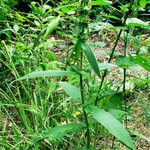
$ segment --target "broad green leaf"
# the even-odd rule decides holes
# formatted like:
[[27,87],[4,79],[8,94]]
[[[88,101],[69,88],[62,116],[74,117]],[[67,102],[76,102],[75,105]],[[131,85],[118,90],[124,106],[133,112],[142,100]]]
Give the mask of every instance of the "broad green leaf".
[[62,88],[72,99],[77,100],[81,100],[81,94],[80,90],[76,87],[66,82],[61,82],[59,83]]
[[105,127],[111,134],[117,138],[122,142],[128,147],[132,149],[132,150],[136,150],[136,148],[128,132],[117,119],[116,119],[109,113],[95,106],[89,106],[88,108],[87,106],[87,110],[92,116],[92,117]]
[[98,105],[101,109],[107,109],[105,110],[116,109],[122,109],[122,95],[119,93],[114,92],[116,91],[112,91],[110,90],[104,89],[103,95],[99,98]]
[[109,109],[109,113],[113,116],[118,120],[121,122],[123,118],[123,117],[126,113],[127,112],[117,109],[111,109],[110,111]]
[[145,7],[147,3],[147,0],[140,0],[140,5],[142,8],[146,8]]
[[19,14],[21,13],[17,12],[14,14],[16,15],[16,19],[22,22],[24,22],[28,19],[23,15],[21,15]]
[[49,70],[45,71],[35,71],[28,74],[24,76],[19,78],[20,79],[14,80],[16,81],[21,80],[34,78],[41,77],[46,77],[57,76],[55,77],[62,76],[67,76],[76,75],[76,73],[70,71],[56,70]]
[[117,58],[116,63],[118,67],[122,68],[126,68],[126,69],[131,67],[136,64],[129,58],[127,57],[119,57],[121,58]]
[[148,27],[148,23],[146,23],[143,21],[137,18],[128,18],[126,22],[127,25],[130,26],[137,26]]
[[75,13],[74,9],[75,11],[75,8],[69,7],[62,7],[61,9],[63,12],[64,13],[70,14],[71,12]]
[[87,59],[90,64],[91,67],[95,72],[98,76],[99,78],[100,76],[100,72],[99,68],[98,63],[95,56],[93,51],[89,45],[87,45],[89,44],[82,41],[81,41],[80,45],[81,43],[81,48],[82,48],[85,54]]
[[117,65],[115,65],[111,63],[99,63],[99,69],[102,70],[110,69],[116,66]]
[[48,138],[51,140],[53,140],[61,138],[72,132],[78,132],[84,129],[85,129],[85,125],[82,123],[73,123],[71,124],[64,125],[60,126],[57,126],[53,128],[43,132],[40,136],[41,137],[33,137],[33,141],[35,140],[37,141],[42,140]]
[[50,22],[47,27],[46,32],[43,37],[43,40],[45,40],[49,34],[51,34],[53,31],[54,30],[56,29],[60,19],[60,16],[57,17]]
[[89,2],[88,5],[98,5],[103,6],[112,4],[112,2],[107,0],[96,0]]
[[145,69],[149,72],[150,72],[150,61],[149,61],[147,57],[147,59],[139,55],[138,55],[135,57],[134,57],[130,55],[130,59],[135,63],[139,65]]
[[71,12],[75,10],[80,6],[80,2],[75,2],[67,5],[63,5],[54,9],[56,12],[59,12],[59,10],[63,11],[63,13],[67,13]]
[[[42,11],[39,6],[39,3],[35,2],[31,2],[31,6],[32,12],[36,14],[40,14],[41,16],[42,12]],[[38,8],[37,6],[38,4]]]
[[79,7],[80,6],[80,2],[76,2],[72,3],[69,3],[71,4],[61,6],[56,9],[58,9],[66,7]]

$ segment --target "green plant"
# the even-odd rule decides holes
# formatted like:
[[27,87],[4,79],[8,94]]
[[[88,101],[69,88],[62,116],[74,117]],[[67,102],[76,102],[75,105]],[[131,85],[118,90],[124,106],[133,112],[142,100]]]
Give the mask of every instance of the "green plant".
[[[147,73],[147,79],[132,75],[132,67],[137,66],[145,71],[149,72],[149,64],[147,52],[140,48],[142,42],[149,41],[134,35],[138,28],[144,27],[145,30],[149,30],[148,23],[135,18],[138,13],[139,5],[135,2],[132,6],[133,13],[129,14],[130,6],[122,4],[120,10],[123,16],[122,23],[124,25],[118,28],[108,23],[110,17],[115,18],[114,14],[107,15],[104,9],[113,9],[110,1],[101,0],[89,1],[73,1],[71,2],[66,0],[56,4],[54,8],[44,3],[31,2],[32,13],[12,12],[15,19],[11,22],[14,36],[7,41],[1,40],[0,61],[0,69],[2,70],[0,78],[0,96],[1,94],[0,111],[2,112],[0,124],[1,134],[0,148],[9,149],[97,149],[107,149],[107,146],[110,142],[109,148],[115,149],[125,146],[130,149],[137,149],[134,143],[140,135],[136,132],[132,131],[128,125],[130,121],[132,105],[138,104],[133,101],[130,105],[132,93],[136,87],[128,87],[128,84],[132,82],[136,85],[140,85],[138,81],[149,82],[149,78]],[[112,51],[105,50],[109,40],[103,41],[107,36],[107,30],[117,35]],[[115,74],[114,69],[123,70],[123,75],[120,81],[115,82],[109,78],[115,76],[119,79],[119,72]],[[123,53],[117,53],[117,48],[120,43],[124,43]],[[98,17],[92,20],[90,15],[94,12],[98,14],[98,10],[102,10]],[[146,118],[148,117],[148,109],[145,105],[145,100],[141,105],[144,109]],[[124,121],[128,130],[136,136],[133,141],[129,133],[122,124]],[[134,55],[129,51],[131,44],[136,52]],[[119,145],[115,139],[116,137],[123,145]],[[98,58],[97,55],[104,56],[104,59]],[[100,144],[103,139],[107,144]],[[148,43],[144,48],[148,50]],[[146,119],[147,126],[150,120]],[[141,0],[140,6],[144,7]],[[97,39],[93,41],[92,36]],[[144,87],[148,88],[148,84]]]

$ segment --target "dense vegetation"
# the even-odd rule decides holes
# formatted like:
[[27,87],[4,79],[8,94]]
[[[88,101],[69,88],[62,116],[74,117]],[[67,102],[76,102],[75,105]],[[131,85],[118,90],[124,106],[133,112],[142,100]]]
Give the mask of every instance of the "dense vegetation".
[[149,150],[150,146],[150,133],[149,129],[150,115],[149,102],[150,91],[149,87],[150,79],[149,75],[150,69],[150,0],[129,0],[131,1],[121,0],[112,1],[104,0],[36,0],[0,0],[0,149],[5,150],[9,149],[36,150],[58,149],[96,150],[106,150],[135,149]]

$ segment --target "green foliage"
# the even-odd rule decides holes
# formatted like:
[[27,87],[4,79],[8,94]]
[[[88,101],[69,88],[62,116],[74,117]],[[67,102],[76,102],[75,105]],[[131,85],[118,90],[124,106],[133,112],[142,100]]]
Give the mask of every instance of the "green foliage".
[[[144,140],[149,141],[149,139],[144,135],[137,133],[131,129],[133,122],[137,122],[135,115],[138,116],[137,110],[136,106],[140,106],[140,110],[145,116],[139,119],[148,127],[149,123],[148,95],[150,63],[149,62],[149,24],[148,19],[139,15],[141,10],[146,15],[149,4],[147,0],[134,1],[132,6],[128,3],[124,2],[120,0],[115,4],[107,0],[102,0],[80,1],[74,0],[50,1],[52,0],[38,2],[32,1],[24,1],[0,0],[0,94],[0,126],[1,132],[0,149],[57,149],[111,149],[123,149],[122,145],[110,138],[116,138],[127,147],[134,150],[138,136]],[[27,13],[19,10],[17,5],[21,2],[30,3],[31,11]],[[130,122],[128,128],[131,134],[124,128],[122,124],[127,126],[126,119]],[[128,83],[133,83],[132,91]],[[136,135],[132,140],[130,135]],[[137,97],[133,96],[137,91]],[[112,147],[108,143],[114,143]]]
[[59,83],[62,88],[73,100],[77,100],[77,101],[81,100],[81,93],[79,89],[78,89],[74,86],[73,86],[66,82],[62,82],[60,83]]
[[84,42],[81,41],[80,45],[84,52],[87,58],[88,62],[89,62],[91,67],[95,72],[98,76],[99,78],[100,76],[100,72],[98,64],[95,56],[92,50],[88,44]]
[[89,2],[89,5],[95,6],[99,5],[102,6],[106,6],[111,4],[112,2],[111,1],[103,0],[95,0],[97,1],[93,1]]
[[137,18],[128,18],[126,22],[127,26],[132,27],[133,26],[140,27],[150,30],[149,25],[149,23],[147,22],[145,22]]
[[110,133],[116,137],[126,145],[130,148],[134,150],[136,149],[136,148],[129,134],[126,130],[121,124],[118,120],[117,120],[109,113],[94,106],[89,106],[87,109],[87,110],[93,117],[93,118],[103,125]]
[[150,72],[150,61],[149,60],[144,58],[145,57],[141,57],[140,55],[135,56],[137,57],[130,56],[131,60],[145,69]]
[[116,65],[117,63],[118,67],[123,68],[128,68],[134,66],[134,62],[130,59],[127,57],[121,57],[123,58],[118,58],[116,61]]
[[36,71],[26,75],[25,76],[18,79],[15,81],[21,80],[35,78],[40,77],[44,77],[57,76],[55,77],[60,76],[68,76],[75,75],[75,73],[70,71],[66,71],[56,70],[48,70],[46,71]]
[[32,140],[34,141],[32,142],[37,142],[43,140],[47,138],[51,140],[55,140],[59,138],[61,138],[65,136],[67,136],[68,133],[73,132],[78,132],[84,129],[85,129],[85,125],[81,123],[75,123],[77,124],[73,123],[75,124],[71,123],[73,124],[61,125],[63,126],[58,126],[54,128],[44,131],[43,132],[40,136],[38,135],[34,135]]
[[60,19],[59,15],[58,17],[53,20],[52,19],[52,23],[51,21],[49,25],[48,23],[48,27],[46,28],[46,32],[43,36],[43,40],[45,40],[48,36],[48,35],[52,33],[52,32],[57,26]]

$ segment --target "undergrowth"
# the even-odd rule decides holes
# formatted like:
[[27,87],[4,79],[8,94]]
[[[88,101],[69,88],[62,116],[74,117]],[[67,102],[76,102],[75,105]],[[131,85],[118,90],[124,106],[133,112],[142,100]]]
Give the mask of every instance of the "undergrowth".
[[33,1],[29,3],[30,7],[29,12],[18,11],[18,1],[13,2],[6,0],[1,0],[0,3],[0,40],[0,111],[0,149],[40,149],[44,150],[49,149],[87,149],[91,150],[100,149],[133,149],[131,150],[140,149],[148,150],[150,142],[149,135],[149,95],[149,82],[150,61],[149,51],[150,47],[149,28],[149,20],[144,18],[138,18],[141,11],[146,14],[149,4],[147,0],[133,1],[126,3],[120,2],[115,4],[110,1],[103,0],[87,1],[89,0],[74,1],[64,0],[60,2],[45,1],[37,2]]

